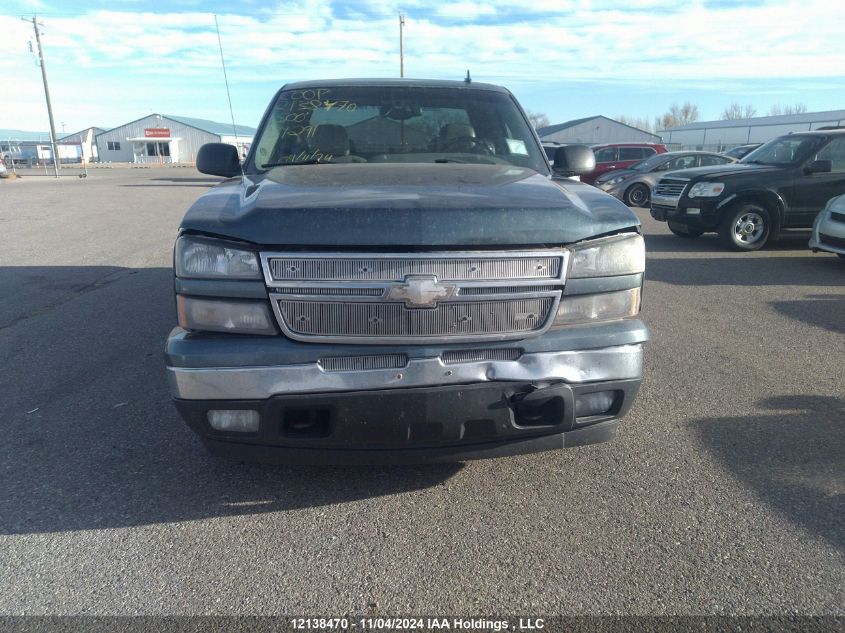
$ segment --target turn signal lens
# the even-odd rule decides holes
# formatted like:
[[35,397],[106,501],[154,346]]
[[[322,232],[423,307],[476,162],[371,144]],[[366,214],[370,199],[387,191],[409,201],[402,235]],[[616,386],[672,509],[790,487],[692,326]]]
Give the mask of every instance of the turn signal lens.
[[551,327],[553,329],[579,323],[613,320],[632,317],[639,313],[640,307],[640,287],[626,290],[597,294],[570,296],[564,296],[561,300],[555,318]]
[[268,306],[264,302],[256,301],[244,301],[214,300],[177,295],[177,310],[180,327],[191,330],[213,331],[239,333],[275,335],[276,331],[272,321]]

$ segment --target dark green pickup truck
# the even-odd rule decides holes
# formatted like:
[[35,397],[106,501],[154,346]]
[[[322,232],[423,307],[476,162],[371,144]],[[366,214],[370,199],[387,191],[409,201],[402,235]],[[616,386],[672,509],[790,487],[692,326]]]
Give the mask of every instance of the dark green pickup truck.
[[637,217],[617,199],[567,177],[592,169],[593,154],[586,146],[562,146],[551,166],[525,114],[510,92],[500,87],[466,82],[399,80],[348,80],[299,83],[283,87],[269,106],[243,165],[233,146],[206,145],[196,159],[200,171],[228,178],[199,198],[185,215],[175,247],[175,289],[179,323],[166,343],[167,373],[177,408],[212,451],[239,458],[289,462],[372,463],[450,461],[561,448],[611,439],[640,387],[647,328],[639,319],[645,255]]

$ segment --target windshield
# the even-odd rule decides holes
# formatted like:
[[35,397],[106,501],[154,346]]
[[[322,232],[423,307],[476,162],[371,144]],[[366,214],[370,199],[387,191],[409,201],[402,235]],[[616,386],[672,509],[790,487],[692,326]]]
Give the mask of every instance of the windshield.
[[768,165],[789,165],[803,161],[817,148],[822,141],[821,137],[791,135],[772,140],[753,151],[740,160],[741,163],[748,163]]
[[629,167],[629,169],[640,171],[650,171],[669,159],[663,154],[658,154],[640,161]]
[[280,94],[258,139],[252,159],[256,168],[262,170],[283,165],[324,162],[342,163],[457,162],[466,163],[511,164],[548,174],[548,163],[537,144],[530,127],[508,94],[478,89],[421,87],[346,86],[342,87],[284,91]]

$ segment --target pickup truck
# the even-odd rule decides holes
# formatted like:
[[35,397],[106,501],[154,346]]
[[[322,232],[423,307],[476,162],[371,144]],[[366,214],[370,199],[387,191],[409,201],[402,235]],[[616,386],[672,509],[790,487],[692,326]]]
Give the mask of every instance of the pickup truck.
[[641,385],[647,328],[639,318],[646,252],[636,216],[621,202],[591,186],[568,179],[595,167],[593,152],[585,146],[561,146],[550,164],[522,108],[507,89],[480,83],[404,80],[311,81],[286,85],[274,96],[243,164],[232,145],[208,143],[197,153],[198,170],[227,178],[199,198],[184,216],[173,253],[178,324],[166,341],[167,374],[176,408],[213,453],[241,460],[293,463],[414,463],[494,457],[602,442],[613,438]]
[[671,232],[682,238],[696,238],[707,232],[716,232],[723,245],[731,250],[750,251],[760,249],[770,240],[777,239],[784,230],[811,228],[816,216],[831,198],[845,193],[845,129],[821,129],[817,131],[790,134],[776,138],[751,152],[737,163],[689,169],[665,174],[653,188],[651,200],[651,216],[657,220],[666,221]]

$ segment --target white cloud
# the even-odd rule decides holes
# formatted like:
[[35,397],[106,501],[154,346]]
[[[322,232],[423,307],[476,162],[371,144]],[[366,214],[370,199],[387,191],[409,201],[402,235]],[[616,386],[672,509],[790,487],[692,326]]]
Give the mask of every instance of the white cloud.
[[[477,81],[492,77],[500,83],[563,80],[634,84],[835,77],[843,75],[845,11],[832,11],[829,0],[787,1],[709,10],[701,0],[682,5],[654,0],[555,2],[516,0],[481,2],[467,0],[449,5],[413,0],[400,4],[406,16],[405,41],[407,76],[461,78],[468,67]],[[104,113],[122,98],[155,103],[172,96],[174,81],[190,95],[198,97],[197,90],[217,90],[221,71],[213,15],[196,11],[160,14],[110,10],[73,17],[46,17],[44,44],[52,83],[63,96],[90,104],[78,94],[97,94]],[[375,0],[356,3],[358,13],[344,19],[335,14],[330,0],[300,0],[244,15],[220,14],[219,20],[230,80],[242,92],[251,86],[295,79],[348,76],[396,76],[398,69],[397,3]],[[18,97],[0,111],[0,127],[42,127],[40,79],[25,48],[32,29],[15,17],[0,17],[7,62],[0,70],[2,83],[16,86]],[[90,118],[71,102],[56,103],[78,118],[77,127],[88,125]],[[83,72],[88,85],[82,86],[74,77]],[[190,110],[191,98],[180,111]]]

